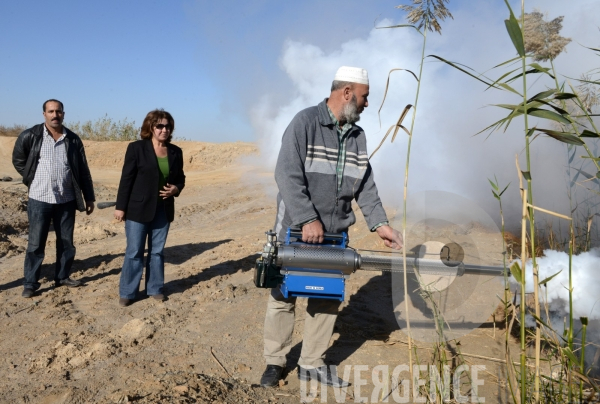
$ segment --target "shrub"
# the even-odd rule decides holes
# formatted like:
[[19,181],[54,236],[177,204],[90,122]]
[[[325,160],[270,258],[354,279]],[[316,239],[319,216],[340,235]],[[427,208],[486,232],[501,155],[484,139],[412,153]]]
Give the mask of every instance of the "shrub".
[[135,125],[135,121],[128,122],[126,117],[123,121],[115,122],[106,115],[94,122],[90,120],[83,123],[78,122],[72,122],[65,125],[74,132],[78,134],[83,140],[106,141],[131,141],[139,139],[140,128]]
[[26,125],[18,125],[14,125],[9,127],[9,126],[0,125],[0,136],[11,137],[17,137],[20,133],[26,129]]

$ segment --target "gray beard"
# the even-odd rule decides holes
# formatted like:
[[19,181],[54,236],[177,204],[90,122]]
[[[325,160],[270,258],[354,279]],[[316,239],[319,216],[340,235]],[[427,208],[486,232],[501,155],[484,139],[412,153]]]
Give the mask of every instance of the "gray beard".
[[353,95],[351,100],[342,108],[340,120],[350,124],[354,124],[360,120],[360,114],[357,107],[357,99],[355,95]]

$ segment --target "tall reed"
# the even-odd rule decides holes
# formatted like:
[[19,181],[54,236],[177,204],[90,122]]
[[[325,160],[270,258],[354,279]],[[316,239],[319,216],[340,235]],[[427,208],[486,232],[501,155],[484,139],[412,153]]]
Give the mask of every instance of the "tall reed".
[[[407,196],[409,172],[411,148],[415,125],[423,73],[423,67],[425,60],[425,52],[427,44],[427,33],[435,31],[441,34],[441,22],[448,17],[453,18],[446,5],[450,0],[412,0],[412,5],[401,5],[396,7],[408,13],[406,17],[409,24],[404,24],[380,28],[398,28],[407,27],[415,29],[422,37],[421,57],[417,82],[417,87],[413,107],[410,128],[407,132],[409,136],[408,140],[403,189],[403,202],[402,235],[405,247],[407,242],[406,228],[407,226]],[[403,271],[404,297],[408,338],[409,348],[409,363],[411,380],[414,380],[413,370],[412,347],[412,338],[410,328],[409,308],[408,304],[406,247],[402,249],[403,259]],[[407,112],[410,106],[406,107],[398,122],[398,126]]]
[[[537,253],[538,233],[536,229],[536,211],[568,220],[570,229],[569,246],[569,318],[564,339],[547,340],[559,355],[566,378],[566,391],[562,389],[563,381],[551,379],[552,387],[556,383],[558,387],[558,396],[551,397],[552,401],[560,402],[573,401],[573,387],[578,383],[581,392],[584,379],[576,375],[576,368],[581,373],[581,362],[574,354],[573,288],[572,281],[572,257],[576,242],[572,217],[552,212],[535,205],[533,196],[530,147],[533,137],[542,134],[575,147],[581,146],[597,168],[600,177],[600,158],[594,156],[584,139],[600,137],[600,133],[573,86],[569,84],[570,91],[565,91],[565,85],[559,84],[553,62],[570,40],[557,35],[560,30],[562,17],[551,22],[553,43],[542,38],[537,44],[526,36],[545,23],[538,13],[525,14],[525,0],[521,1],[521,21],[516,18],[509,3],[505,0],[510,16],[505,22],[507,32],[517,53],[516,57],[497,65],[493,69],[504,68],[518,62],[520,66],[500,75],[495,81],[482,74],[475,74],[458,64],[434,55],[430,55],[494,89],[509,92],[518,96],[521,101],[516,104],[496,104],[501,108],[509,110],[508,115],[479,132],[502,130],[506,131],[515,118],[523,115],[523,131],[525,139],[526,170],[519,169],[522,197],[521,265],[517,261],[511,265],[511,272],[520,285],[520,363],[518,401],[522,403],[531,402],[539,403],[541,399],[541,357],[542,327],[553,333],[552,328],[541,319],[539,288],[541,284],[546,284],[555,275],[540,281],[536,257]],[[525,323],[527,313],[535,319],[535,369],[531,378],[528,371],[527,344],[528,332]],[[527,252],[525,248],[528,240],[534,280],[534,311],[528,313],[525,296],[527,272]],[[552,87],[529,98],[527,77],[532,74],[552,78]],[[576,116],[564,107],[566,100],[571,100],[578,108]],[[539,127],[545,123],[561,124],[562,130]],[[584,118],[591,129],[585,129],[577,124],[577,118]],[[530,127],[529,116],[540,120],[536,126]],[[537,61],[550,60],[551,67],[543,67]],[[520,80],[522,90],[518,90],[512,84]],[[548,33],[548,26],[543,26],[541,31]],[[507,367],[511,364],[507,351]],[[586,247],[588,243],[587,229],[585,241]],[[587,80],[595,85],[600,83]],[[591,226],[589,219],[586,227]]]

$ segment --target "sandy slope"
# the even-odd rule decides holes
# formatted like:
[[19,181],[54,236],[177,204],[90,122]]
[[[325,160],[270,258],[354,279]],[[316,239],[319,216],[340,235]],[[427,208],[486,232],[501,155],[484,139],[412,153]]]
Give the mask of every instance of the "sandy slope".
[[[275,217],[272,176],[235,159],[257,152],[255,145],[244,143],[215,144],[181,141],[186,161],[187,187],[176,201],[176,219],[171,228],[166,249],[166,288],[168,300],[161,304],[145,298],[124,309],[118,306],[118,283],[125,245],[123,225],[113,222],[112,209],[98,210],[91,216],[77,215],[76,232],[77,254],[72,276],[85,282],[85,288],[53,288],[53,240],[49,240],[40,293],[30,300],[21,297],[26,197],[23,184],[1,181],[0,218],[4,221],[5,255],[0,261],[0,402],[71,403],[96,402],[298,402],[301,396],[294,366],[299,356],[303,322],[297,321],[287,378],[280,388],[266,390],[256,386],[264,367],[262,356],[262,327],[268,290],[255,288],[251,280],[254,260]],[[408,363],[407,338],[398,327],[393,314],[389,274],[360,272],[350,277],[328,358],[332,364],[369,366],[359,375],[368,382],[360,391],[360,397],[372,397],[371,369],[377,365],[395,366]],[[99,201],[114,200],[126,143],[85,142]],[[462,353],[503,359],[503,332],[489,322],[460,340]],[[479,392],[489,403],[506,401],[505,367],[499,362],[465,356],[467,363],[487,366]],[[351,234],[354,247],[384,248],[360,218]],[[0,175],[17,176],[9,163],[14,138],[0,138]],[[418,343],[420,363],[428,363],[432,357],[431,344]],[[305,300],[299,299],[298,321],[304,317]],[[353,386],[348,391],[347,400],[351,403],[358,394]],[[331,388],[325,401],[336,402]],[[352,368],[351,381],[357,376]]]

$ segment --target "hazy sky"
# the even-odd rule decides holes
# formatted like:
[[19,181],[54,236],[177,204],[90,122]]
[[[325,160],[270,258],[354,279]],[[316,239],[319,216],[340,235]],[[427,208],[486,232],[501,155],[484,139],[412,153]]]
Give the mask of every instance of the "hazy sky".
[[[326,98],[334,72],[341,64],[367,67],[371,81],[370,105],[360,120],[373,150],[405,105],[414,102],[415,81],[405,73],[394,73],[380,128],[377,116],[388,71],[393,68],[418,69],[420,54],[420,36],[410,29],[378,29],[374,26],[404,23],[404,12],[395,8],[399,1],[381,0],[230,1],[179,0],[159,1],[139,0],[93,2],[36,0],[3,2],[0,29],[0,125],[41,123],[41,105],[47,98],[57,98],[65,102],[66,122],[94,120],[106,115],[115,120],[128,119],[140,124],[148,111],[161,106],[175,115],[177,137],[207,141],[259,141],[266,161],[272,165],[283,131],[295,113]],[[516,122],[506,134],[471,136],[504,114],[488,104],[520,101],[493,91],[446,66],[430,61],[425,66],[411,161],[411,192],[435,189],[454,192],[476,200],[490,210],[496,209],[486,180],[496,175],[503,184],[513,182],[506,200],[518,203],[517,180],[513,157],[523,151],[522,121]],[[502,21],[509,15],[503,0],[474,1],[450,0],[449,8],[455,19],[443,22],[443,35],[430,34],[427,53],[436,54],[483,71],[516,55]],[[598,57],[580,45],[600,47],[600,3],[596,0],[561,1],[555,0],[526,0],[526,12],[538,8],[552,18],[565,15],[563,35],[574,40],[556,61],[561,81],[598,67]],[[538,199],[546,208],[568,209],[565,200],[566,150],[557,141],[539,137],[532,148]],[[407,136],[402,133],[393,145],[387,144],[372,161],[385,204],[393,205],[400,199]],[[530,81],[530,93],[544,89],[544,81]],[[511,1],[516,10],[521,10],[519,1]]]
[[[277,103],[286,103],[297,90],[290,75],[282,67],[282,57],[290,41],[317,47],[326,54],[342,52],[341,47],[353,40],[365,40],[373,28],[386,18],[395,23],[402,22],[403,12],[394,8],[400,1],[316,0],[293,2],[271,0],[237,1],[170,0],[156,1],[143,0],[88,2],[59,0],[52,2],[34,0],[2,3],[3,22],[0,27],[0,125],[33,124],[41,120],[40,104],[50,97],[61,99],[66,105],[66,121],[98,119],[106,114],[116,120],[127,118],[139,124],[150,109],[161,106],[174,114],[178,126],[176,136],[211,141],[254,140],[262,135],[251,123],[251,111],[265,96]],[[432,38],[435,50],[449,57],[465,47],[477,55],[479,47],[494,42],[498,56],[510,55],[511,47],[504,37],[502,41],[489,37],[496,34],[488,25],[499,26],[507,14],[502,0],[481,2],[452,0],[449,7],[456,19],[444,24],[444,37]],[[382,51],[392,60],[409,60],[413,63],[418,46],[415,35],[407,35],[402,42],[390,41]],[[575,21],[569,17],[575,8],[562,1],[538,1],[529,5],[542,4],[552,17],[557,13],[567,15],[565,23],[577,28],[582,22],[592,38],[597,33],[595,21]],[[315,71],[299,59],[298,67],[308,75],[322,74],[323,83],[328,82],[335,69]],[[385,81],[378,72],[371,72],[372,80]],[[582,8],[595,2],[577,1]],[[598,15],[590,11],[575,18]],[[372,106],[382,98],[371,97]],[[575,36],[573,30],[565,30],[565,34]],[[319,98],[327,94],[324,87]]]
[[[296,90],[280,63],[288,41],[316,46],[326,53],[340,52],[342,45],[353,40],[364,40],[375,26],[386,18],[395,23],[402,23],[403,13],[395,8],[399,1],[311,0],[292,2],[270,0],[238,1],[169,0],[161,1],[140,0],[89,2],[58,0],[50,3],[39,0],[4,2],[2,6],[3,22],[0,27],[0,125],[33,124],[41,120],[40,105],[47,98],[59,98],[66,103],[66,121],[94,120],[106,115],[117,120],[126,118],[139,124],[150,109],[162,107],[172,112],[177,120],[177,136],[208,141],[255,140],[260,134],[250,123],[251,109],[265,96],[284,104]],[[444,37],[433,39],[437,49],[450,56],[466,45],[474,52],[477,46],[493,41],[488,24],[499,25],[507,14],[502,0],[481,2],[452,0],[449,6],[456,19],[444,24]],[[391,42],[385,52],[396,59],[414,58],[416,43]],[[545,0],[543,6],[545,10],[568,14],[574,9],[565,2]],[[502,55],[511,53],[510,43],[502,41],[498,52]],[[593,20],[585,23],[591,35],[598,34]],[[466,36],[451,35],[450,31],[459,29]],[[312,66],[299,66],[310,76]],[[418,39],[413,35],[406,37],[408,42],[414,42]],[[386,79],[372,73],[372,81]],[[331,70],[320,74],[331,76],[334,72],[333,65]],[[381,100],[372,97],[372,104]],[[594,2],[577,1],[582,4]]]
[[209,141],[254,140],[256,135],[247,118],[252,104],[268,93],[290,94],[292,85],[278,66],[285,40],[305,41],[332,50],[348,39],[367,35],[379,14],[400,16],[393,1],[370,2],[368,7],[361,1],[204,1],[182,0],[157,1],[141,0],[89,2],[59,0],[52,2],[34,1],[3,2],[0,30],[0,94],[0,124],[34,124],[41,120],[41,103],[49,98],[58,98],[66,104],[66,121],[94,120],[106,115],[117,120],[126,118],[140,124],[147,111],[161,106],[174,114],[177,125],[176,136]]

